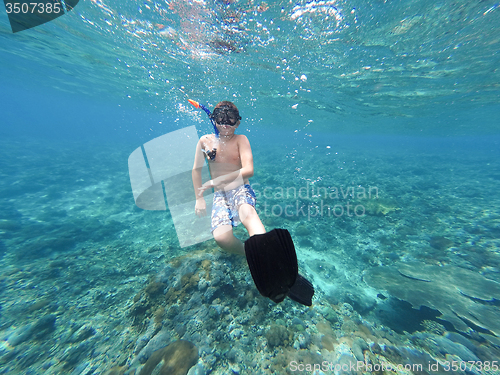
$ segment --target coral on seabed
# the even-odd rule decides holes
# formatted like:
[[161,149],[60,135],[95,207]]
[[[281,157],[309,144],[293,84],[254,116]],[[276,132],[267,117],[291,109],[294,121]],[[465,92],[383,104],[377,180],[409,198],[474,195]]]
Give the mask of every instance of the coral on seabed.
[[266,333],[265,335],[267,342],[270,347],[283,346],[288,345],[291,337],[291,334],[285,326],[279,325],[272,325]]
[[[198,352],[198,348],[190,342],[185,340],[179,340],[170,344],[166,347],[155,351],[147,361],[139,373],[139,375],[150,375],[154,373],[160,375],[186,375],[190,368],[197,363],[199,357]],[[154,371],[160,366],[159,371]]]
[[400,209],[396,205],[393,201],[386,199],[370,199],[366,201],[361,201],[361,204],[364,206],[366,214],[377,216],[384,216],[391,212],[395,211]]
[[477,273],[458,267],[449,265],[443,266],[429,265],[417,262],[411,263],[400,263],[393,267],[374,267],[365,272],[364,279],[372,287],[386,290],[396,298],[409,302],[415,308],[426,306],[438,310],[442,315],[441,319],[448,321],[453,324],[456,330],[466,333],[472,329],[464,321],[468,321],[488,331],[493,335],[481,334],[485,339],[497,343],[500,336],[500,313],[497,307],[486,303],[500,298],[500,284]]

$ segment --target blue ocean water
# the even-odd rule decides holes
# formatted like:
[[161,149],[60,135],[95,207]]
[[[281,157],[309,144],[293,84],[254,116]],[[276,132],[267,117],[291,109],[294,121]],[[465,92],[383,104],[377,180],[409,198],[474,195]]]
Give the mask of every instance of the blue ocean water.
[[[397,373],[499,374],[500,226],[500,91],[500,9],[496,1],[268,1],[81,1],[73,11],[49,23],[13,34],[6,13],[0,11],[0,270],[0,374],[148,374],[154,352],[185,339],[196,346],[193,353],[183,345],[179,373],[218,374],[355,373],[373,373],[385,366]],[[127,160],[133,151],[154,139],[195,124],[199,136],[212,131],[206,115],[186,101],[193,98],[212,108],[221,99],[235,102],[243,119],[237,132],[247,136],[253,149],[255,173],[251,182],[257,194],[257,210],[266,228],[288,228],[294,240],[301,271],[317,289],[311,309],[287,299],[278,305],[258,294],[244,259],[223,253],[212,240],[181,248],[170,211],[144,211],[135,205]],[[249,236],[241,225],[234,232],[243,240]],[[196,351],[197,361],[187,360]]]

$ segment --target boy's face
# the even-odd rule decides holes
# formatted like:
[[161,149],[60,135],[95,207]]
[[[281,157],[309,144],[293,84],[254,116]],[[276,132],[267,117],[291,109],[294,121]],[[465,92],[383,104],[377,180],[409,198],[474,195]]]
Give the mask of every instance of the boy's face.
[[229,136],[233,135],[237,127],[239,126],[241,118],[237,109],[234,105],[223,104],[216,106],[210,118],[216,123],[217,128],[222,136]]
[[229,136],[233,135],[235,131],[238,127],[240,123],[239,119],[234,126],[224,124],[220,124],[216,123],[217,129],[219,130],[220,136]]

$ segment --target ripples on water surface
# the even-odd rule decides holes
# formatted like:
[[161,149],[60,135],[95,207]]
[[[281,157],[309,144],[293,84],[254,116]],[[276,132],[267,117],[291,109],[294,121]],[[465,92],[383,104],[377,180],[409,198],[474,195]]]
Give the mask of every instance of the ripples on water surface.
[[47,85],[46,77],[53,77],[51,85],[61,90],[78,91],[86,94],[131,99],[131,106],[148,107],[174,114],[185,111],[185,97],[194,97],[214,104],[222,97],[235,97],[250,120],[261,121],[253,112],[278,115],[284,121],[274,120],[273,125],[280,126],[307,115],[317,121],[316,128],[333,129],[332,120],[352,116],[362,122],[374,115],[411,118],[420,115],[435,115],[437,111],[456,110],[466,106],[477,107],[498,102],[500,23],[498,4],[493,1],[385,1],[359,2],[341,1],[283,2],[233,1],[133,1],[111,2],[93,0],[80,3],[75,12],[41,28],[13,36],[8,34],[8,25],[3,21],[2,55],[25,74],[32,76],[31,65],[19,66],[18,62],[26,58],[49,74],[32,79]]

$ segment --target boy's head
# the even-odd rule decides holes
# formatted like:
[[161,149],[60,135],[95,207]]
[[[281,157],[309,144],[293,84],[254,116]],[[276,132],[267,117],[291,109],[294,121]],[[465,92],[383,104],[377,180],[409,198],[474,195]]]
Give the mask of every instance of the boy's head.
[[216,108],[220,108],[226,106],[233,109],[238,112],[238,110],[235,104],[229,101],[221,101],[214,107]]
[[212,120],[214,120],[217,125],[221,125],[238,126],[240,122],[241,117],[237,108],[232,102],[228,101],[220,101],[215,107],[211,116]]

